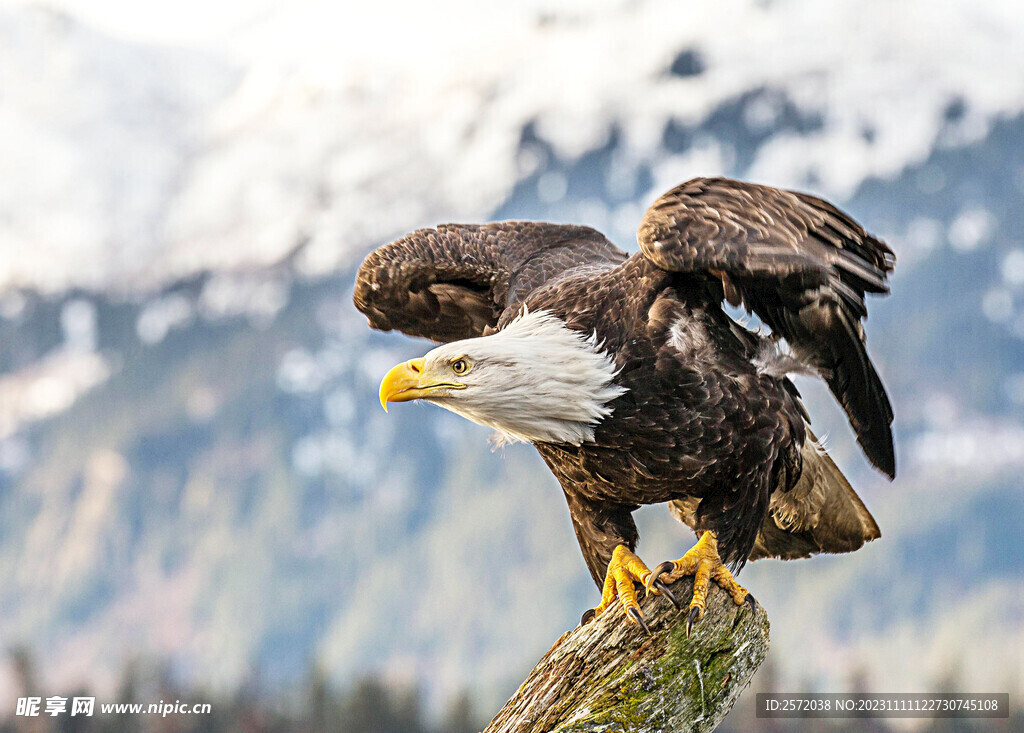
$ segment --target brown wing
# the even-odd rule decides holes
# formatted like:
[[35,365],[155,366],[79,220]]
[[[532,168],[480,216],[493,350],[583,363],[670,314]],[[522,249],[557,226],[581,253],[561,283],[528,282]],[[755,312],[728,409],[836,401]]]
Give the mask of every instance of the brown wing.
[[637,232],[642,253],[659,267],[670,271],[704,272],[722,283],[723,296],[737,305],[742,303],[789,343],[796,355],[819,372],[843,407],[870,462],[891,477],[896,473],[891,430],[893,415],[888,396],[866,352],[862,320],[866,316],[865,293],[888,293],[886,280],[896,261],[892,251],[833,205],[810,195],[725,179],[694,179],[664,194],[647,211]]
[[480,225],[447,225],[416,231],[370,253],[361,265],[356,278],[354,302],[373,328],[384,330],[398,329],[408,334],[445,342],[481,335],[496,325],[503,310],[517,304],[532,290],[570,270],[585,265],[611,267],[623,261],[627,255],[594,229],[580,226],[526,222],[499,222]]

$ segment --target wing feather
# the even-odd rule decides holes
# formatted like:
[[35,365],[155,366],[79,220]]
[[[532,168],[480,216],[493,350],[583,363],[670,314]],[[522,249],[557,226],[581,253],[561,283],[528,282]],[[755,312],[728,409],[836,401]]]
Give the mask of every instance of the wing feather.
[[354,294],[355,306],[368,317],[371,327],[381,330],[397,329],[407,334],[444,342],[483,335],[489,328],[494,328],[505,309],[521,302],[529,292],[579,266],[613,267],[627,256],[596,230],[582,226],[511,221],[477,225],[450,224],[416,231],[371,252],[358,270]]
[[865,293],[887,294],[887,278],[896,263],[892,251],[843,212],[822,199],[810,195],[726,179],[694,179],[665,193],[648,209],[637,232],[641,252],[660,268],[672,271],[705,272],[727,284],[727,295],[732,291],[777,334],[787,340],[796,355],[818,371],[844,409],[870,462],[891,477],[896,473],[891,430],[893,415],[889,398],[866,351],[862,321],[866,316]]

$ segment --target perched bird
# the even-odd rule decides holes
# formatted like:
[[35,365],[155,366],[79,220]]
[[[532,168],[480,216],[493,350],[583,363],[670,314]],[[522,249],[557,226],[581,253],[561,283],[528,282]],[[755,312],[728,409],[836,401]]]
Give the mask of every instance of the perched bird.
[[[732,180],[697,178],[666,192],[646,211],[638,230],[639,253],[629,256],[595,230],[582,226],[516,221],[422,229],[371,252],[359,269],[353,299],[373,327],[432,339],[442,345],[387,372],[380,387],[381,404],[423,399],[494,429],[502,440],[532,442],[560,482],[584,558],[602,594],[600,605],[584,614],[584,623],[619,602],[628,619],[646,628],[637,600],[638,584],[677,603],[666,583],[686,574],[696,576],[686,629],[701,619],[711,581],[724,588],[738,605],[755,601],[732,577],[748,559],[806,557],[819,552],[848,552],[881,535],[873,518],[809,429],[809,417],[788,374],[807,371],[821,376],[844,409],[868,460],[889,477],[895,477],[891,403],[864,347],[865,293],[884,294],[895,260],[892,251],[843,212],[815,196]],[[663,502],[700,536],[683,558],[650,569],[634,552],[639,537],[631,513],[642,505]],[[723,301],[748,309],[770,328],[770,334],[750,331],[723,311]]]

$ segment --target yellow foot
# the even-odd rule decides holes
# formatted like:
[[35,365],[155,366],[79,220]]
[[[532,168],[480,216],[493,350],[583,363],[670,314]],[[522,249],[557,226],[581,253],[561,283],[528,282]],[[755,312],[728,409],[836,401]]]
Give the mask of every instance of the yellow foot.
[[646,633],[651,634],[639,606],[635,583],[645,584],[651,572],[644,562],[625,545],[618,545],[614,550],[608,566],[603,588],[601,603],[596,607],[585,612],[581,620],[581,625],[588,623],[606,610],[618,599],[627,618],[642,627]]
[[756,609],[756,601],[750,593],[736,582],[732,575],[722,562],[718,553],[717,538],[713,532],[706,531],[696,544],[679,560],[661,563],[644,581],[648,590],[659,588],[658,584],[666,581],[670,583],[683,576],[694,575],[693,595],[686,627],[688,636],[693,625],[703,617],[705,611],[707,594],[712,580],[729,594],[737,605],[749,604],[752,609]]
[[587,624],[612,605],[618,599],[625,614],[630,621],[640,626],[650,636],[650,630],[639,607],[635,583],[642,583],[650,593],[663,594],[679,607],[678,603],[672,596],[664,582],[659,580],[649,581],[652,572],[641,559],[624,545],[618,545],[613,552],[604,583],[601,603],[596,607],[585,612],[581,620],[581,625]]

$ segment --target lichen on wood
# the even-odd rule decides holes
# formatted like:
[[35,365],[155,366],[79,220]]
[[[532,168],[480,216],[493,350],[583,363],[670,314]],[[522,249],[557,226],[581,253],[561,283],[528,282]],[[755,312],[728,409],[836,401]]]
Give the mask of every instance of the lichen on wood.
[[[663,597],[649,596],[640,603],[652,633],[649,637],[637,626],[627,621],[619,609],[614,607],[589,624],[565,633],[536,665],[523,684],[491,722],[484,733],[631,733],[669,731],[702,733],[713,730],[726,715],[767,654],[769,625],[766,613],[759,605],[755,612],[748,606],[737,606],[725,592],[713,585],[708,597],[707,612],[687,638],[685,612],[678,611]],[[688,601],[692,592],[692,578],[682,579],[670,587],[675,597]]]

